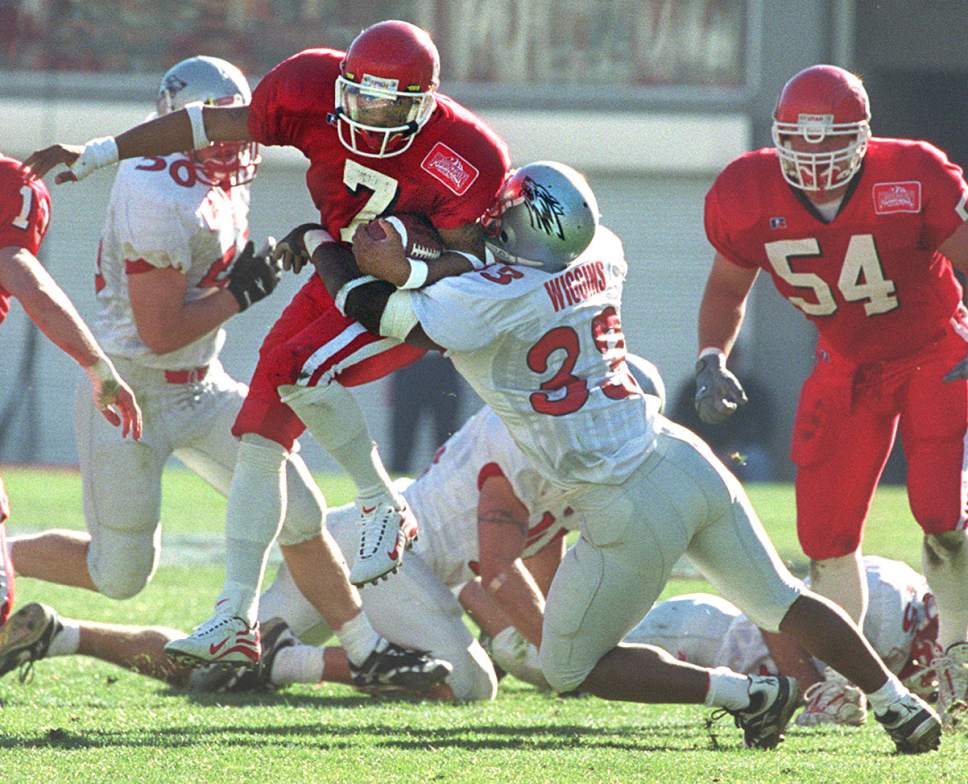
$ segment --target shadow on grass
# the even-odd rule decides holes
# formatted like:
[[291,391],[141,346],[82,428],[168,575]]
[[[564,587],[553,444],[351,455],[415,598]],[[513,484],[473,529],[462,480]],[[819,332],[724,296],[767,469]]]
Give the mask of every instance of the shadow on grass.
[[[312,723],[263,726],[230,725],[217,727],[179,726],[121,731],[49,729],[32,737],[0,737],[0,748],[82,750],[94,748],[147,748],[170,749],[196,746],[257,749],[285,743],[288,748],[326,751],[373,748],[420,752],[451,748],[463,750],[562,751],[614,750],[633,752],[724,752],[743,751],[739,737],[719,735],[720,741],[713,743],[702,724],[689,722],[657,726],[635,725],[602,728],[567,724],[535,724],[515,727],[493,724],[424,728],[392,724],[346,725]],[[819,749],[797,747],[782,751],[783,755],[815,755]],[[851,749],[843,752],[852,756],[885,756],[875,751]]]

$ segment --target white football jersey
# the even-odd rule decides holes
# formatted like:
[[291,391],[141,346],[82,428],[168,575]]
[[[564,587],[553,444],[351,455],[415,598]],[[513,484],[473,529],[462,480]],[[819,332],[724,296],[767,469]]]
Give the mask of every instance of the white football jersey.
[[528,541],[522,557],[530,557],[569,529],[570,510],[562,504],[560,491],[545,480],[533,467],[516,445],[499,417],[487,406],[478,412],[438,450],[430,467],[403,492],[420,524],[420,536],[416,544],[417,551],[437,576],[452,587],[474,578],[479,558],[477,526],[477,508],[480,487],[488,476],[502,475],[509,481],[517,497],[531,513]]
[[627,267],[621,242],[610,230],[600,227],[591,245],[566,270],[553,274],[529,267],[491,265],[483,270],[445,279],[411,295],[412,308],[428,336],[444,348],[458,370],[505,423],[519,447],[546,478],[567,489],[584,483],[621,484],[644,459],[654,444],[652,421],[658,409],[658,399],[644,395],[627,369],[620,319],[620,303]]
[[141,341],[133,316],[128,289],[128,276],[147,269],[171,267],[184,273],[188,283],[186,302],[202,297],[209,288],[226,286],[228,273],[237,253],[243,248],[248,236],[249,186],[226,189],[201,182],[193,162],[181,153],[168,156],[124,160],[120,163],[112,191],[99,249],[96,282],[99,310],[93,326],[98,340],[109,354],[127,358],[149,367],[171,369],[206,366],[216,357],[225,340],[224,330],[216,329],[181,349],[162,355],[155,354]]
[[[674,655],[683,651],[693,652],[687,661],[706,666],[722,665],[743,673],[777,674],[777,670],[759,629],[733,606],[717,596],[695,594],[669,600],[677,603],[676,612],[662,611],[662,602],[625,638],[629,642],[645,644],[662,634],[663,638],[690,636],[691,640],[680,644]],[[893,673],[900,674],[912,656],[912,646],[919,631],[930,625],[938,613],[925,578],[905,563],[873,556],[863,558],[869,593],[869,605],[864,624],[864,635]],[[709,637],[708,628],[727,628],[723,636]],[[658,622],[669,618],[675,618],[675,629]]]

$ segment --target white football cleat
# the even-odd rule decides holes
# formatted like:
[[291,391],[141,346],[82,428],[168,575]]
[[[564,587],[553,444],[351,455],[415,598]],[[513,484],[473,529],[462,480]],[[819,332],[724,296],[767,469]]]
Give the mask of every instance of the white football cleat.
[[952,731],[965,724],[968,714],[968,642],[958,642],[949,646],[944,654],[934,659],[931,665],[936,674],[938,689],[938,711],[941,715],[945,730]]
[[165,652],[179,663],[192,667],[196,667],[215,663],[228,666],[257,666],[261,657],[261,643],[259,625],[249,626],[245,620],[237,616],[218,613],[194,628],[191,634],[187,637],[170,641],[164,647]]
[[713,713],[712,721],[724,714],[733,715],[736,726],[744,730],[744,744],[747,748],[770,749],[775,748],[784,738],[783,732],[798,704],[799,693],[797,683],[793,678],[781,676],[766,676],[750,675],[748,691],[750,702],[746,708],[733,710],[723,708]]
[[400,508],[389,500],[375,502],[371,505],[360,503],[360,542],[357,556],[350,570],[350,582],[357,586],[373,583],[397,571],[402,563],[404,551],[410,548],[417,537],[418,528],[416,519],[405,502]]
[[30,675],[34,662],[45,657],[55,635],[63,628],[58,614],[51,607],[38,603],[29,603],[14,613],[0,629],[0,677],[16,668],[21,667],[19,678],[21,683],[26,682]]
[[795,720],[796,726],[807,727],[828,724],[855,726],[861,726],[867,721],[867,696],[857,687],[849,683],[844,677],[834,670],[829,668],[824,673],[825,679],[808,687],[803,696],[806,706]]

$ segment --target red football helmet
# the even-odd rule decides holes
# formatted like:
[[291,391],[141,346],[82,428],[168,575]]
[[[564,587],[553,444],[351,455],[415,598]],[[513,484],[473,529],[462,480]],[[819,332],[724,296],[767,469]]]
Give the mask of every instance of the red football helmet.
[[[772,128],[772,139],[777,150],[784,179],[793,186],[806,191],[826,191],[846,185],[860,168],[870,136],[870,116],[868,96],[861,80],[846,70],[833,65],[815,65],[799,72],[786,83],[777,101]],[[839,144],[839,137],[845,137],[845,143]]]
[[439,82],[439,55],[435,45],[426,31],[407,22],[391,20],[378,23],[364,30],[353,40],[340,66],[340,75],[336,81],[337,106],[335,112],[338,133],[341,143],[354,153],[366,157],[384,158],[400,154],[409,148],[415,135],[430,117],[436,106],[435,95]]

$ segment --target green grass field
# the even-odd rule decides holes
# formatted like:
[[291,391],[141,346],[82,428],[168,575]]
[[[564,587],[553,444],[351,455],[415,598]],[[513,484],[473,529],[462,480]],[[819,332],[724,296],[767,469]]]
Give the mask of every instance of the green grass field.
[[[0,684],[0,782],[229,782],[261,780],[279,782],[581,782],[866,782],[968,782],[968,735],[946,736],[942,752],[912,759],[893,756],[891,743],[875,724],[858,730],[789,730],[786,742],[775,752],[744,751],[738,731],[726,720],[706,730],[706,709],[689,706],[664,707],[545,696],[506,678],[494,704],[455,705],[403,700],[375,700],[341,687],[296,687],[274,695],[243,699],[233,694],[191,699],[152,681],[92,660],[74,657],[39,662],[32,681],[22,686],[11,673]],[[64,615],[113,622],[159,623],[185,628],[205,618],[222,581],[218,550],[193,557],[191,544],[221,534],[225,502],[187,472],[167,471],[164,501],[165,536],[170,552],[151,585],[137,598],[120,604],[90,593],[19,579],[17,605],[38,599],[53,605]],[[6,469],[2,471],[14,509],[11,535],[47,527],[83,527],[79,476],[73,472]],[[901,488],[882,488],[866,534],[866,551],[918,563],[920,538]],[[805,563],[792,528],[794,499],[788,486],[752,486],[751,495],[783,557],[802,575]],[[347,484],[324,477],[323,486],[332,504],[349,499]],[[702,589],[702,582],[681,579],[668,585],[667,595]]]

